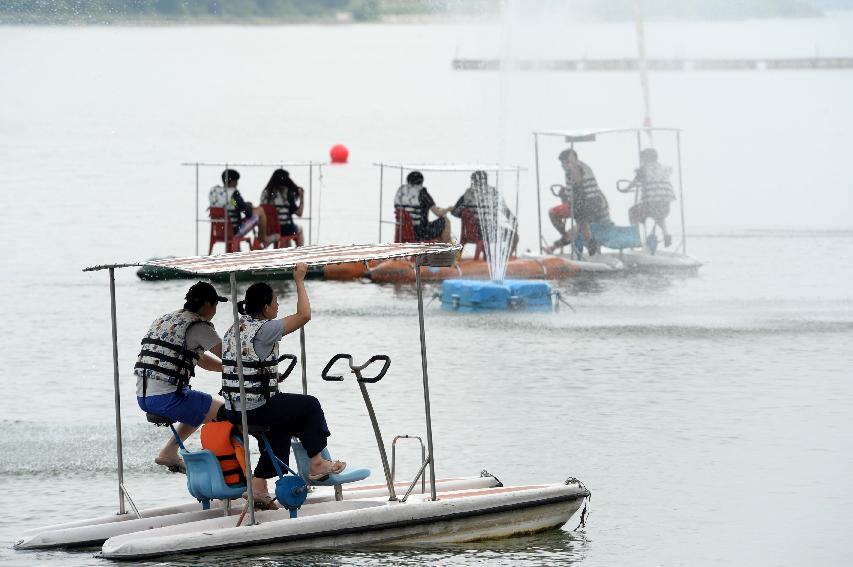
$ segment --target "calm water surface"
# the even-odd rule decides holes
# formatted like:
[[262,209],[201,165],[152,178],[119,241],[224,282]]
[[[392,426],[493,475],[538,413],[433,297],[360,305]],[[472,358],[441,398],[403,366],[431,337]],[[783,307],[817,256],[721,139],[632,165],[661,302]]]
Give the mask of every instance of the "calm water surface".
[[[846,565],[853,559],[846,537],[853,528],[852,441],[853,232],[795,232],[766,229],[849,227],[850,198],[842,158],[852,146],[849,109],[837,103],[853,96],[850,74],[655,75],[659,121],[686,127],[687,219],[699,234],[689,238],[689,251],[707,263],[696,277],[629,276],[559,284],[577,312],[459,316],[430,305],[426,315],[438,475],[473,475],[486,468],[508,484],[580,477],[593,492],[589,526],[577,533],[575,517],[561,530],[526,538],[459,546],[248,555],[244,551],[168,559],[175,564],[340,565],[360,564],[551,565]],[[0,447],[0,560],[8,564],[104,565],[92,551],[20,553],[5,548],[25,528],[112,512],[116,508],[109,305],[106,274],[81,274],[81,267],[99,262],[193,252],[194,172],[176,165],[184,160],[318,160],[334,141],[351,145],[353,164],[325,170],[317,185],[321,242],[375,241],[378,177],[371,160],[459,161],[503,159],[532,167],[531,131],[536,128],[634,124],[641,111],[634,76],[533,74],[513,78],[509,114],[499,113],[497,76],[452,73],[448,64],[456,47],[477,56],[493,54],[493,32],[467,26],[334,28],[1,29],[0,66],[7,83],[0,93],[0,153],[4,158],[3,195],[13,204],[0,228],[3,246],[0,280],[2,409]],[[388,353],[393,361],[390,374],[370,390],[386,435],[424,433],[416,311],[412,289],[313,280],[308,287],[316,314],[307,331],[310,390],[322,400],[333,432],[331,451],[353,464],[381,470],[365,409],[353,383],[322,383],[318,373],[330,355]],[[162,473],[151,461],[165,435],[144,423],[132,397],[132,367],[139,339],[154,316],[180,305],[186,282],[145,283],[126,270],[117,279],[127,485],[142,508],[187,498],[182,477]],[[750,30],[768,33],[762,53],[793,54],[788,38],[818,38],[837,51],[849,46],[848,19],[794,23],[658,25],[664,52],[693,32],[713,55],[720,33],[749,47]],[[532,174],[522,177],[522,247],[536,245]],[[631,160],[589,148],[608,186],[632,167]],[[466,178],[450,174],[427,179],[440,205],[456,199]],[[269,171],[245,170],[241,189],[255,199]],[[418,456],[402,449],[401,473],[413,474]],[[217,376],[200,370],[196,387],[214,391]],[[285,307],[294,301],[290,283],[275,284]],[[599,25],[600,37],[621,37],[627,28]],[[794,145],[804,163],[779,158]],[[202,188],[214,183],[217,171],[202,172]],[[627,204],[612,196],[613,209],[624,218]],[[229,316],[225,309],[213,321],[224,332]],[[287,338],[283,350],[297,352],[297,339]],[[610,147],[618,153],[634,142],[622,140]],[[545,175],[559,179],[554,159]],[[806,185],[812,198],[798,201]]]

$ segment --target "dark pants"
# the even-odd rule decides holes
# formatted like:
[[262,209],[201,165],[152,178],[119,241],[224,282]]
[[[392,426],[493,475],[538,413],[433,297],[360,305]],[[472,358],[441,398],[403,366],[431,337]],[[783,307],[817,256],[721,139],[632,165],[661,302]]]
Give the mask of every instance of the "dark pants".
[[[327,439],[330,434],[320,402],[314,396],[281,392],[276,394],[262,406],[247,412],[247,423],[254,425],[270,426],[270,430],[265,433],[275,455],[288,464],[291,445],[291,437],[298,437],[310,458],[321,452],[327,445]],[[262,451],[254,471],[254,476],[267,479],[277,476],[271,459],[265,451],[263,442],[258,439]],[[228,420],[236,424],[241,424],[241,412],[228,410],[226,414]]]

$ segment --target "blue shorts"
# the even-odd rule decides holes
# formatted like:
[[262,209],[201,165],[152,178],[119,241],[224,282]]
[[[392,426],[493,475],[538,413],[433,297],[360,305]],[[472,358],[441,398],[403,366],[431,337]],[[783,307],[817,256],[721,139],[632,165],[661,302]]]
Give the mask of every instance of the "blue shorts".
[[202,424],[212,404],[212,395],[185,387],[182,395],[175,393],[164,394],[137,398],[139,407],[144,411],[164,416],[178,422],[197,427]]

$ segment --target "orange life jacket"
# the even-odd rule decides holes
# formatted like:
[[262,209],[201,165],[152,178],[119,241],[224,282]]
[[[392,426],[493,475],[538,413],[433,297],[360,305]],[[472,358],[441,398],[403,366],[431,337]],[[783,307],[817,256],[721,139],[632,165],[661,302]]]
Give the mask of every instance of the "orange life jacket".
[[211,451],[218,459],[226,485],[233,486],[246,483],[245,467],[245,455],[243,446],[239,439],[239,430],[232,423],[225,421],[209,422],[201,427],[201,443],[203,448]]

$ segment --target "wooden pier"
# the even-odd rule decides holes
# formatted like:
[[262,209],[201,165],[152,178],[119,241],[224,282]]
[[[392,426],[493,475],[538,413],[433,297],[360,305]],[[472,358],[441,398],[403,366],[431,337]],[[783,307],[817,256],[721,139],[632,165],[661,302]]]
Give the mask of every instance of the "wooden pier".
[[[647,59],[646,64],[647,71],[768,71],[791,70],[842,70],[853,69],[853,57],[815,57],[813,58],[770,58],[736,59],[711,58],[707,59]],[[533,71],[570,71],[574,72],[589,71],[637,71],[640,67],[639,60],[632,58],[618,59],[565,59],[543,60],[522,60],[510,61],[512,70]],[[452,63],[453,69],[463,71],[495,71],[501,69],[501,61],[497,59],[475,59],[455,58]]]

